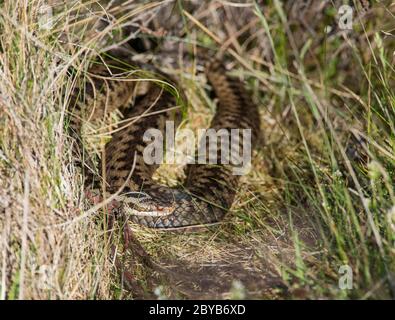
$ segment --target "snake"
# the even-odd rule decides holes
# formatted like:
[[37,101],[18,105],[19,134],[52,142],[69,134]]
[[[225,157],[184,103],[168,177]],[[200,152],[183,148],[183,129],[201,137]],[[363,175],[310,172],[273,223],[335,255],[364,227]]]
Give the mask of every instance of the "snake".
[[[221,222],[234,203],[240,183],[240,176],[234,174],[234,164],[198,163],[188,164],[184,169],[186,178],[180,187],[172,188],[158,183],[152,178],[159,165],[145,162],[143,156],[148,144],[143,135],[149,128],[164,133],[166,119],[180,119],[180,114],[175,110],[180,101],[170,88],[176,88],[176,92],[185,100],[185,96],[180,89],[176,80],[155,68],[156,81],[151,81],[143,94],[137,94],[142,75],[135,72],[125,73],[125,63],[117,59],[110,59],[110,63],[96,63],[88,71],[88,76],[81,86],[75,86],[70,98],[68,111],[71,115],[68,128],[75,143],[72,148],[76,159],[81,159],[81,150],[85,150],[81,135],[83,122],[103,118],[115,110],[119,110],[124,119],[132,119],[128,124],[117,129],[105,147],[104,169],[105,175],[104,179],[109,192],[116,195],[115,202],[118,210],[122,211],[130,221],[150,228],[167,229],[177,229],[195,226],[205,226]],[[209,128],[217,130],[248,129],[252,132],[251,143],[253,148],[257,146],[260,135],[260,118],[257,106],[239,78],[230,76],[223,63],[218,59],[212,59],[206,63],[205,71],[206,77],[218,101],[216,111]],[[208,144],[204,142],[200,146],[206,149],[206,156],[215,153],[219,159],[221,151],[218,144]],[[88,192],[95,180],[91,172],[94,166],[87,156],[88,168],[86,182]],[[361,7],[366,11],[370,8],[370,0],[360,0]],[[241,141],[238,146],[242,149],[245,147]],[[84,168],[82,161],[80,165]]]
[[[149,228],[168,229],[175,229],[209,225],[221,222],[234,203],[240,183],[240,175],[234,174],[235,165],[230,162],[222,164],[212,163],[210,161],[187,164],[184,169],[186,177],[180,187],[169,187],[156,182],[152,177],[160,164],[145,163],[144,152],[149,143],[144,138],[144,133],[149,129],[154,129],[164,133],[166,120],[171,119],[179,123],[181,110],[177,107],[185,98],[176,81],[169,76],[159,72],[155,75],[162,81],[150,81],[145,93],[136,97],[138,75],[124,77],[123,69],[119,67],[119,63],[99,64],[89,70],[90,79],[74,90],[69,103],[70,117],[69,128],[76,143],[77,150],[83,148],[81,132],[84,121],[91,121],[104,116],[115,110],[119,110],[124,120],[130,120],[127,124],[118,128],[105,146],[105,180],[110,194],[122,190],[115,198],[118,208],[128,217],[129,221]],[[217,101],[216,111],[208,128],[216,130],[249,129],[251,133],[251,147],[254,148],[259,140],[260,122],[259,110],[239,77],[230,76],[223,63],[217,59],[210,59],[205,65],[205,74]],[[219,157],[221,151],[217,143],[202,141],[199,148],[206,148],[206,157],[214,153]],[[243,149],[243,139],[239,139],[238,146]],[[168,89],[176,87],[176,91]]]

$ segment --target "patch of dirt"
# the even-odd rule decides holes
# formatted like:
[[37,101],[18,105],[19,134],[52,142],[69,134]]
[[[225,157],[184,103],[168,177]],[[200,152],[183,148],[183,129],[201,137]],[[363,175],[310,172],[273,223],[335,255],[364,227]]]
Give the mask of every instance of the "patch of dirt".
[[235,262],[228,261],[223,263],[216,263],[210,264],[205,261],[197,265],[193,265],[180,261],[167,261],[169,273],[166,276],[166,284],[170,290],[170,298],[183,297],[189,299],[221,299],[238,298],[261,299],[270,299],[278,297],[279,293],[283,294],[286,289],[280,277],[270,272],[265,272],[253,267],[253,259],[251,250],[243,250],[239,249],[231,254]]
[[[229,234],[229,230],[226,230],[227,238],[223,238],[217,234],[211,236],[199,234],[166,236],[165,240],[159,243],[169,243],[165,248],[150,247],[151,243],[144,240],[146,249],[149,253],[156,266],[150,269],[143,266],[144,274],[144,284],[140,283],[140,290],[132,290],[133,299],[159,299],[164,298],[171,299],[282,299],[290,297],[289,284],[285,283],[281,276],[282,268],[295,266],[295,250],[293,240],[287,225],[284,223],[281,227],[284,231],[279,235],[262,230],[244,234],[240,239],[236,234],[234,240]],[[301,219],[295,219],[294,226],[298,231],[298,236],[304,246],[311,248],[315,246],[315,240],[314,232],[308,230]],[[300,252],[307,264],[312,259],[305,252]],[[266,222],[270,224],[274,225],[274,221]],[[280,227],[277,220],[276,228]],[[150,242],[156,243],[151,237]]]

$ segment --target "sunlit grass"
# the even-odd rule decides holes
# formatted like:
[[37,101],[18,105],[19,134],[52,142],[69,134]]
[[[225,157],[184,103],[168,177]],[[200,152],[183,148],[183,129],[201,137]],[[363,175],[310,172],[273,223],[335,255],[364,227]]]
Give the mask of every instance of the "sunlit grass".
[[[292,16],[279,1],[272,1],[263,7],[251,1],[239,7],[229,2],[196,3],[180,1],[143,2],[107,7],[107,2],[72,1],[55,6],[56,18],[52,29],[42,29],[38,22],[41,1],[19,2],[0,2],[0,189],[0,299],[35,298],[118,299],[139,298],[393,298],[395,293],[395,172],[394,15],[395,5],[389,1],[376,3],[369,16],[355,22],[353,31],[334,34],[323,34],[323,23],[333,22],[335,9],[303,16]],[[178,79],[190,102],[184,112],[183,126],[196,129],[207,125],[216,108],[202,72],[206,56],[222,55],[233,75],[242,77],[259,107],[262,120],[262,141],[254,152],[252,173],[243,178],[236,201],[223,224],[200,233],[170,233],[133,226],[133,234],[160,268],[153,269],[136,254],[123,252],[122,226],[115,225],[113,231],[103,228],[107,221],[102,209],[79,220],[89,208],[83,192],[83,178],[71,151],[72,140],[67,133],[67,103],[75,85],[84,79],[88,68],[100,52],[123,43],[129,35],[123,28],[142,24],[149,17],[166,17],[165,33],[142,28],[135,34],[146,39],[158,37],[173,45],[162,52],[160,48],[142,55]],[[99,128],[91,128],[84,140],[87,148],[99,155],[107,136],[108,124],[99,124]],[[349,265],[353,273],[353,289],[339,289],[340,267]],[[135,281],[130,288],[118,273],[113,257],[114,249]],[[180,167],[163,166],[158,175],[158,180],[176,184]],[[118,115],[114,115],[113,122],[119,121]]]

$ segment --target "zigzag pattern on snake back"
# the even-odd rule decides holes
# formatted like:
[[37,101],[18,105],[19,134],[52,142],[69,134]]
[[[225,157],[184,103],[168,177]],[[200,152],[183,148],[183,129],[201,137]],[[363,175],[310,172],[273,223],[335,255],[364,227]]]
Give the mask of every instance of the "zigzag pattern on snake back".
[[[106,146],[106,179],[110,191],[114,192],[126,184],[117,200],[121,208],[133,222],[152,228],[178,228],[209,224],[221,221],[232,205],[237,191],[240,177],[232,173],[232,164],[189,164],[186,168],[187,177],[182,188],[170,188],[156,183],[151,177],[158,166],[145,163],[142,152],[148,143],[143,140],[144,133],[151,128],[164,131],[165,120],[171,117],[177,119],[179,115],[173,110],[177,100],[165,87],[152,83],[147,93],[133,102],[132,96],[135,82],[107,80],[94,83],[98,90],[85,90],[92,96],[88,102],[100,109],[105,101],[115,100],[110,109],[120,108],[125,119],[133,118],[130,124],[117,131]],[[227,129],[252,129],[252,147],[257,143],[260,127],[260,123],[258,109],[246,91],[243,84],[239,79],[230,77],[221,63],[213,60],[206,68],[206,75],[218,99],[218,107],[210,125],[214,130]],[[72,130],[79,135],[81,128],[80,114],[83,106],[90,108],[86,102],[73,103],[78,106],[77,114],[71,122]],[[215,150],[211,150],[214,146],[207,144],[207,156]],[[140,194],[144,194],[144,201],[139,201]],[[221,149],[216,148],[219,159]],[[130,181],[126,180],[133,169]],[[240,139],[240,149],[244,140]]]

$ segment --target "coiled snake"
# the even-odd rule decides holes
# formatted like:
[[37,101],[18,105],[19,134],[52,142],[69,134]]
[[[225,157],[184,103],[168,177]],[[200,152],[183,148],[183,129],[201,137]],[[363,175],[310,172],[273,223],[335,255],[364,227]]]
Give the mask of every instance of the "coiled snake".
[[[144,141],[143,136],[147,129],[153,128],[164,131],[165,119],[172,117],[177,119],[180,113],[173,110],[177,103],[175,96],[164,86],[151,82],[147,93],[135,99],[136,80],[131,77],[119,79],[123,75],[115,62],[113,66],[95,66],[90,71],[92,80],[84,82],[84,88],[76,88],[69,103],[71,116],[69,130],[78,142],[77,146],[82,147],[80,134],[83,120],[87,114],[90,120],[100,117],[116,109],[120,109],[125,119],[134,119],[129,123],[117,131],[105,148],[105,176],[109,192],[114,192],[123,186],[122,191],[116,199],[119,206],[132,222],[154,228],[177,228],[215,223],[221,221],[232,205],[237,191],[240,176],[232,174],[233,164],[187,164],[186,169],[186,179],[182,188],[172,188],[158,184],[151,178],[159,165],[148,165],[143,158],[143,151],[148,143]],[[256,145],[260,128],[260,123],[258,109],[245,89],[243,84],[239,79],[228,76],[224,66],[215,59],[206,66],[206,75],[218,100],[217,109],[209,127],[216,130],[223,129],[251,129],[252,137],[252,146]],[[207,144],[207,155],[221,150],[211,150],[212,146]],[[176,82],[165,80],[175,86]],[[239,148],[243,148],[241,141]],[[82,98],[81,91],[85,93]]]

